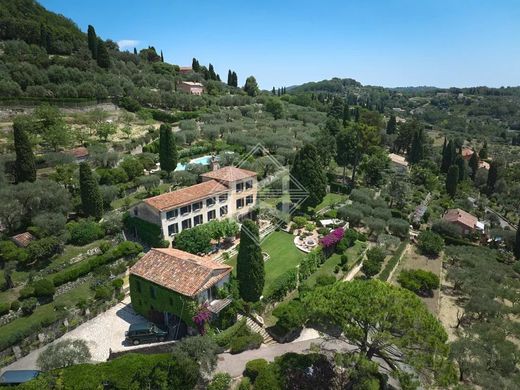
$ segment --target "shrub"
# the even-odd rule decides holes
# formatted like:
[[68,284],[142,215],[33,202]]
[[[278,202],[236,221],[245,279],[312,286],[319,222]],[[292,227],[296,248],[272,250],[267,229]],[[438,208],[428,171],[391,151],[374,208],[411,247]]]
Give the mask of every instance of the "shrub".
[[436,233],[446,238],[446,237],[459,238],[461,237],[461,232],[459,228],[455,225],[446,221],[442,220],[436,220],[432,225],[432,226],[431,230]]
[[51,297],[54,295],[55,291],[55,287],[52,281],[46,278],[37,281],[33,284],[34,288],[34,294],[38,297]]
[[235,354],[240,353],[246,350],[254,349],[258,349],[261,345],[263,341],[263,337],[257,333],[253,333],[253,334],[242,336],[237,337],[231,340],[230,349],[230,354]]
[[419,295],[426,296],[433,296],[433,290],[439,288],[440,282],[438,276],[428,271],[418,269],[416,270],[406,270],[402,271],[399,275],[398,280],[402,287],[414,292]]
[[231,381],[231,376],[227,373],[217,373],[213,378],[209,384],[207,388],[207,390],[225,390],[229,389]]
[[442,237],[438,234],[434,232],[430,231],[424,231],[419,234],[418,239],[418,246],[422,253],[426,255],[434,256],[438,256],[439,253],[443,250],[444,246],[444,241]]
[[308,219],[302,216],[296,216],[292,219],[297,229],[301,229],[302,228],[306,225]]
[[302,261],[298,270],[299,274],[300,281],[304,280],[317,270],[318,267],[324,262],[325,258],[322,250],[318,247],[310,252]]
[[316,285],[319,286],[324,286],[332,284],[336,282],[337,280],[335,276],[331,275],[321,274],[316,277]]
[[47,371],[79,364],[86,363],[92,358],[87,344],[85,340],[63,340],[52,344],[40,353],[37,359],[37,364],[40,369]]
[[1,316],[8,313],[11,307],[11,305],[7,302],[1,302],[0,305],[0,316]]
[[386,255],[384,250],[380,247],[373,247],[367,251],[367,259],[370,261],[381,263],[384,261]]
[[128,214],[125,214],[123,218],[123,222],[126,229],[133,232],[136,231],[138,238],[151,247],[163,247],[162,244],[163,239],[160,226],[143,220],[138,218],[132,217]]
[[337,211],[338,218],[342,219],[349,222],[351,226],[358,226],[364,216],[362,212],[358,210],[357,210],[350,206],[345,206],[347,207],[342,207]]
[[248,376],[244,377],[243,377],[239,384],[238,389],[239,390],[251,390],[252,388],[251,381]]
[[10,307],[12,311],[17,312],[20,308],[20,301],[16,300],[12,302]]
[[259,373],[255,381],[254,390],[279,390],[282,388],[274,370],[269,366]]
[[29,254],[29,258],[31,261],[38,262],[44,260],[49,260],[54,254],[58,253],[61,249],[61,244],[57,237],[46,237],[41,239],[33,241],[28,245],[27,249]]
[[195,254],[200,253],[204,253],[208,252],[211,247],[210,243],[211,241],[211,235],[208,229],[205,225],[200,225],[189,229],[185,229],[180,232],[175,238],[174,246],[179,249],[187,252]]
[[340,261],[340,265],[342,266],[347,265],[348,261],[348,256],[346,254],[342,254],[344,255],[341,255]]
[[381,219],[386,221],[392,218],[392,213],[390,209],[379,207],[376,208],[372,210],[372,215],[374,218]]
[[100,286],[95,289],[95,299],[102,300],[107,300],[111,298],[113,293],[113,292],[109,287],[105,286]]
[[255,359],[250,361],[246,363],[246,367],[243,373],[244,376],[250,379],[251,382],[254,383],[259,373],[266,369],[269,363],[265,359],[261,358],[257,359]]
[[297,275],[296,270],[288,270],[273,281],[269,290],[265,295],[265,300],[269,302],[278,301],[282,300],[290,291],[296,289],[297,285]]
[[21,302],[21,308],[23,315],[27,316],[33,313],[37,305],[37,301],[36,298],[32,297],[25,300]]
[[23,299],[31,297],[35,295],[34,292],[34,287],[30,285],[26,285],[20,290],[19,294],[19,298]]
[[246,318],[241,319],[243,320],[237,322],[222,332],[214,336],[214,339],[218,346],[224,348],[228,348],[230,344],[232,339],[236,337],[239,334],[243,334],[248,332],[246,322]]
[[117,278],[112,281],[112,286],[116,289],[120,289],[122,288],[124,283],[123,279],[119,278]]
[[362,270],[365,275],[365,276],[369,278],[374,276],[380,272],[382,264],[380,262],[367,260],[363,263]]
[[71,222],[67,224],[67,229],[70,235],[69,242],[75,245],[81,246],[86,245],[104,236],[105,232],[101,225],[91,220],[82,220],[78,222]]
[[327,235],[330,231],[330,229],[325,227],[322,227],[318,229],[318,234],[323,235],[321,236]]
[[[279,305],[273,310],[272,314],[278,318],[276,325],[276,327],[283,331],[285,334],[295,331],[299,329],[304,325],[306,318],[306,314],[305,309],[300,301],[293,300],[286,303],[283,303]],[[253,380],[255,378],[250,378]]]

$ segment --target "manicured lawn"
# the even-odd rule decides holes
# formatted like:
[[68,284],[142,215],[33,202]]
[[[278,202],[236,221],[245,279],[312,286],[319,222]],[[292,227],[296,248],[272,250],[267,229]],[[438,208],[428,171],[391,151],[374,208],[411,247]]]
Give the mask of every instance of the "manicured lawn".
[[[341,259],[341,255],[334,252],[321,266],[315,273],[305,280],[305,284],[310,287],[314,287],[316,283],[316,279],[321,275],[333,275],[338,277],[343,275],[342,271],[336,274],[333,272],[336,266],[340,265]],[[348,259],[349,270],[359,257],[359,253],[362,249],[365,243],[358,241],[350,248],[346,252]]]
[[315,210],[318,211],[324,208],[341,202],[347,199],[347,196],[343,194],[328,193],[323,200],[318,206],[316,206]]
[[[273,281],[279,276],[288,270],[297,266],[305,256],[305,254],[296,248],[293,241],[294,237],[293,235],[283,232],[272,232],[262,244],[262,251],[268,253],[270,256],[269,260],[265,263],[265,280],[264,293]],[[227,264],[234,266],[234,273],[236,269],[236,257],[234,257],[227,262]]]

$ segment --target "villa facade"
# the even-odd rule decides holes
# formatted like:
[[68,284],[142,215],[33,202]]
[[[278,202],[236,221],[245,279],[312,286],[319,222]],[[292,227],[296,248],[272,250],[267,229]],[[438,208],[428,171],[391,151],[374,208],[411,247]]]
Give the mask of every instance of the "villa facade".
[[197,82],[181,81],[178,85],[178,89],[181,91],[191,94],[198,95],[202,95],[204,92],[204,88],[203,84]]
[[257,202],[257,180],[255,172],[233,167],[225,167],[201,174],[202,183],[146,199],[135,206],[130,210],[131,215],[160,226],[163,238],[170,241],[183,230],[217,219],[236,218],[240,220],[250,216]]

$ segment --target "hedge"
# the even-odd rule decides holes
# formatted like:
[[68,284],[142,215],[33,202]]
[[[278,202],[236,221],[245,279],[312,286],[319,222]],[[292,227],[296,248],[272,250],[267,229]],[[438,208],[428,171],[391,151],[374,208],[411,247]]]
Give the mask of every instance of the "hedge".
[[325,257],[321,247],[319,247],[308,253],[308,255],[301,261],[299,269],[299,276],[301,282],[306,279],[317,270],[320,265],[325,261]]
[[255,383],[254,382],[256,378],[260,372],[267,368],[268,364],[267,360],[266,360],[262,358],[258,358],[250,361],[246,363],[246,365],[245,369],[243,373],[244,376],[250,378],[251,382]]
[[407,239],[406,241],[402,241],[396,251],[387,263],[385,267],[380,273],[377,278],[384,281],[387,281],[388,277],[389,277],[391,272],[394,268],[398,262],[408,243]]
[[163,240],[160,226],[129,215],[130,214],[126,214],[123,218],[124,225],[127,230],[135,231],[140,239],[145,243],[151,247],[166,247],[165,240]]
[[287,271],[274,280],[271,286],[266,294],[264,300],[273,302],[282,300],[289,292],[297,288],[297,273],[296,269],[292,269]]
[[142,247],[140,245],[130,241],[125,241],[105,253],[83,261],[74,266],[63,270],[55,274],[52,280],[54,285],[56,287],[68,282],[78,279],[78,278],[87,274],[96,268],[103,265],[111,263],[120,258],[137,254],[142,251]]
[[246,318],[244,318],[237,322],[230,327],[218,334],[214,336],[215,343],[221,347],[227,349],[231,343],[232,339],[238,335],[247,332]]
[[263,337],[257,333],[252,333],[252,334],[236,337],[231,340],[230,349],[230,353],[233,354],[241,353],[241,352],[252,349],[258,349],[261,345],[263,341]]

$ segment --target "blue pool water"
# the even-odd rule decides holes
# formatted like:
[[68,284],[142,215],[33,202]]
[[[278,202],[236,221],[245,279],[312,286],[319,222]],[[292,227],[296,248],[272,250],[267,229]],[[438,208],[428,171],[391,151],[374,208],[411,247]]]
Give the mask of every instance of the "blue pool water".
[[[196,158],[189,161],[189,164],[196,164],[209,165],[211,160],[212,155],[208,155]],[[183,171],[186,169],[186,165],[188,164],[178,163],[176,168],[175,171]]]

